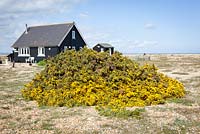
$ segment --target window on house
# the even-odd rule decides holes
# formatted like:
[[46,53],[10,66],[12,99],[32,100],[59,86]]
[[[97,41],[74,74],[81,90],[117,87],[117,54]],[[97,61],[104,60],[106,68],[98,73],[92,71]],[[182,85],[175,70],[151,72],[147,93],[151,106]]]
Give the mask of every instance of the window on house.
[[104,48],[101,48],[101,52],[104,52]]
[[72,31],[72,39],[75,39],[75,31]]
[[66,46],[64,46],[64,50],[68,49],[68,47]]
[[71,48],[75,50],[75,46],[71,46],[73,47]]
[[30,48],[26,47],[24,48],[19,48],[19,52],[18,50],[19,53],[18,56],[30,56]]
[[38,47],[38,56],[45,56],[45,48],[43,47]]

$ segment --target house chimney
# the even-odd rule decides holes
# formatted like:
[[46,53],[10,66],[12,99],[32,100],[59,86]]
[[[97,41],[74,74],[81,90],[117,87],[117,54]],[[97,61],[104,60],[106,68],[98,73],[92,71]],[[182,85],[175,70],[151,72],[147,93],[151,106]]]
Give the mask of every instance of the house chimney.
[[25,34],[28,34],[28,28],[27,24],[25,24],[26,30],[25,29]]

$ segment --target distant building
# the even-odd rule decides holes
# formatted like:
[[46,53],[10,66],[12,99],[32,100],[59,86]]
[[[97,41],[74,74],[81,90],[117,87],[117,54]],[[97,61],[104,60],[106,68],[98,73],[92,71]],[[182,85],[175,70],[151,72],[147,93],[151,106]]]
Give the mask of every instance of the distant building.
[[109,52],[111,56],[114,52],[114,47],[107,43],[99,43],[93,47],[93,51],[94,50],[98,52],[104,52],[109,51]]
[[73,23],[56,24],[50,25],[37,26],[29,27],[28,28],[26,24],[26,28],[24,32],[17,40],[12,46],[14,48],[13,55],[13,60],[16,62],[28,62],[32,61],[33,62],[37,62],[46,58],[54,56],[65,50],[69,49],[73,49],[78,50],[84,47],[86,44],[75,25],[74,21]]

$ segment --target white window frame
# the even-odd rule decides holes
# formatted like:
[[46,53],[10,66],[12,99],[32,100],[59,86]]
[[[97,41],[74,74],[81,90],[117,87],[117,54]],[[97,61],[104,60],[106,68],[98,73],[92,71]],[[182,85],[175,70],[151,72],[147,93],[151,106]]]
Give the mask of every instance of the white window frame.
[[76,39],[75,35],[75,31],[73,29],[72,34],[72,39]]
[[38,55],[36,56],[41,57],[45,57],[45,47],[38,47]]
[[69,49],[68,46],[64,46],[64,51]]
[[71,46],[73,47],[71,48],[75,50],[77,48],[75,46]]
[[18,51],[18,56],[25,57],[29,57],[30,55],[30,48],[28,47],[22,47],[24,48],[19,48]]

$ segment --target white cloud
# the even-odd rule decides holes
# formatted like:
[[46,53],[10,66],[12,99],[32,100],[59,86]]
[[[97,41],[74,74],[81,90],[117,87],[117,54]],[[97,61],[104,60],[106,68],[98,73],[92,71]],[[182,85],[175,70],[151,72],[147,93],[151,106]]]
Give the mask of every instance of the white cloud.
[[34,12],[47,11],[45,12],[53,11],[57,12],[58,11],[67,10],[65,9],[70,8],[74,5],[83,1],[84,0],[16,0],[1,0],[0,2],[0,6],[1,12],[6,13],[14,13],[14,14]]
[[120,36],[122,35],[117,35],[113,33],[116,31],[109,31],[109,29],[99,30],[94,29],[96,28],[89,27],[84,27],[86,26],[80,28],[80,29],[84,34],[84,38],[87,42],[90,48],[91,48],[98,43],[102,43],[103,42],[108,43],[114,46],[116,48],[114,49],[123,53],[127,53],[128,52],[133,53],[131,52],[136,52],[136,49],[142,52],[144,50],[155,47],[158,45],[158,41],[154,40],[142,40],[132,39],[125,37]]
[[141,48],[148,47],[156,46],[158,43],[157,41],[149,41],[143,40],[145,41],[139,41],[137,40],[135,41],[131,44],[135,47]]
[[102,28],[95,28],[95,26],[87,26],[83,25],[79,27],[78,26],[79,30],[84,34],[82,34],[84,38],[88,44],[89,47],[91,48],[98,43],[104,43],[102,42],[108,43],[114,46],[115,50],[119,51],[123,53],[127,53],[142,52],[147,52],[145,51],[151,48],[156,48],[159,43],[158,41],[154,40],[140,39],[141,40],[135,39],[133,39],[130,37],[125,36],[121,34],[122,33],[116,34],[116,29]]
[[102,31],[98,30],[91,26],[87,26],[86,25],[78,27],[79,30],[83,36],[83,37],[85,40],[88,46],[91,48],[98,43],[106,42],[111,38],[110,34],[111,35],[110,33],[106,31]]
[[55,23],[53,19],[55,15],[56,16],[59,14],[65,14],[65,15],[71,11],[73,7],[86,0],[1,0],[0,3],[0,15],[1,13],[0,20],[0,38],[1,36],[0,45],[0,52],[9,51],[12,49],[9,49],[12,44],[20,35],[24,30],[26,22],[29,25],[38,25],[50,23]]
[[158,41],[148,40],[134,40],[120,39],[116,39],[118,40],[114,40],[107,42],[111,44],[116,48],[114,49],[119,50],[124,53],[130,52],[131,53],[135,51],[136,49],[141,51],[147,49],[154,47],[158,45]]
[[110,34],[106,33],[94,32],[92,33],[90,35],[90,33],[86,35],[85,36],[86,39],[91,40],[89,39],[98,40],[103,40],[107,38],[109,38]]
[[158,45],[158,41],[145,41],[143,42],[144,46],[154,46]]
[[83,36],[84,38],[87,42],[90,48],[91,48],[98,43],[109,42],[110,38],[111,38],[111,34],[109,32],[105,32],[97,31],[90,29],[82,29],[80,30],[84,32],[84,36]]
[[151,23],[147,23],[144,25],[145,29],[155,29],[157,27],[153,24]]
[[79,16],[81,18],[88,18],[89,16],[88,12],[82,12],[84,13],[80,13]]

